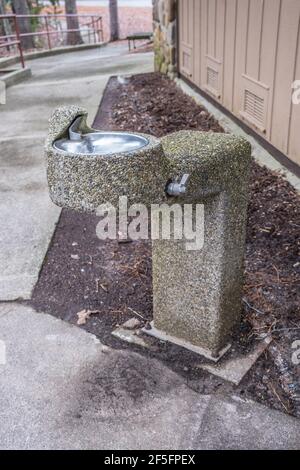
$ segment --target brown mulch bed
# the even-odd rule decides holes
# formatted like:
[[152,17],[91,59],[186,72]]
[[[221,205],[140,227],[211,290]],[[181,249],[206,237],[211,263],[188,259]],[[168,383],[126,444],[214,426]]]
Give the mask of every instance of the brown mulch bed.
[[[171,345],[161,345],[156,355],[174,369],[185,376],[188,384],[202,394],[230,390],[291,414],[300,416],[299,367],[292,362],[292,343],[300,338],[300,269],[299,246],[300,212],[299,197],[289,183],[280,176],[253,162],[250,186],[251,195],[248,213],[244,292],[242,322],[235,348],[248,350],[254,342],[269,334],[275,339],[237,388],[195,367],[199,360],[193,354]],[[151,269],[151,251],[149,242],[119,243],[115,241],[101,242],[96,236],[97,217],[63,210],[31,302],[36,309],[50,313],[73,323],[77,321],[77,312],[85,308],[98,311],[82,327],[97,335],[105,343],[116,348],[127,348],[126,344],[111,336],[111,329],[137,313],[148,321],[152,316]],[[121,84],[115,79],[111,79],[94,124],[96,128],[115,130],[123,129],[148,133],[159,136],[181,129],[190,129],[219,132],[224,131],[211,115],[178,89],[174,83],[158,74],[146,74],[132,77],[125,84]],[[153,354],[137,349],[141,354]]]

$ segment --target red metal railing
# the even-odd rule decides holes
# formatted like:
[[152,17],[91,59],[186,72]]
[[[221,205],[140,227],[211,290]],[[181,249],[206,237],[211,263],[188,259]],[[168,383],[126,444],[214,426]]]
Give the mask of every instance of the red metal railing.
[[17,46],[18,48],[20,60],[23,69],[25,66],[24,59],[20,38],[20,34],[17,20],[16,15],[0,15],[0,21],[3,20],[12,20],[14,27],[15,31],[15,35],[1,36],[0,37],[0,42],[3,38],[7,39],[4,44],[0,44],[0,49],[3,48],[8,48],[12,46]]
[[[0,15],[0,21],[8,20],[13,33],[0,36],[0,51],[5,48],[10,56],[11,47],[17,46],[22,67],[24,67],[24,48],[22,44],[22,38],[33,37],[46,37],[46,49],[50,50],[58,45],[61,45],[62,41],[57,39],[60,35],[60,38],[69,33],[80,32],[81,36],[87,35],[87,43],[92,43],[103,42],[103,30],[102,17],[98,15],[94,15],[84,14],[80,15],[72,14],[50,14],[28,15],[6,15]],[[36,19],[38,27],[42,29],[26,33],[20,33],[19,19],[29,18],[29,20]],[[68,17],[77,17],[80,28],[69,29],[63,26]],[[56,38],[56,44],[53,44],[52,37]]]

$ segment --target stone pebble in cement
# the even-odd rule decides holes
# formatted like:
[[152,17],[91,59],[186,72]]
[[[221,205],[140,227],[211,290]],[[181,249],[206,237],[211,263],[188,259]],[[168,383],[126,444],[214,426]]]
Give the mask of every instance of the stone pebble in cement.
[[171,165],[173,177],[187,173],[190,177],[185,195],[180,198],[172,198],[174,203],[204,203],[204,247],[199,251],[186,251],[186,240],[163,240],[153,241],[153,284],[154,326],[159,330],[192,345],[200,347],[206,351],[208,356],[217,356],[222,349],[228,345],[232,329],[239,324],[241,307],[241,291],[242,287],[248,183],[251,149],[246,140],[225,134],[202,133],[193,131],[181,131],[161,138],[165,155]]

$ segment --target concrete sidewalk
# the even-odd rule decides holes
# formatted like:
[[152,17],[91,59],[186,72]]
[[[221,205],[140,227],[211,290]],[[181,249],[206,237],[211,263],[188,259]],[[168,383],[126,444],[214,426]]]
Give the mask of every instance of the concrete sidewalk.
[[198,394],[186,385],[186,380],[155,359],[142,356],[128,350],[120,351],[105,347],[92,335],[78,328],[53,317],[13,303],[7,303],[0,305],[0,343],[6,346],[6,356],[0,365],[0,449],[300,449],[300,421],[253,402],[218,394],[213,396]]
[[0,141],[1,147],[0,172],[0,300],[29,299],[37,279],[45,255],[61,210],[52,204],[48,196],[43,149],[43,144],[47,131],[49,118],[54,108],[61,105],[78,104],[88,108],[91,123],[98,108],[103,91],[110,75],[152,71],[153,65],[152,53],[128,55],[127,44],[116,44],[94,49],[60,55],[28,61],[26,65],[32,69],[32,78],[21,84],[7,89],[7,105],[1,105],[1,128]]

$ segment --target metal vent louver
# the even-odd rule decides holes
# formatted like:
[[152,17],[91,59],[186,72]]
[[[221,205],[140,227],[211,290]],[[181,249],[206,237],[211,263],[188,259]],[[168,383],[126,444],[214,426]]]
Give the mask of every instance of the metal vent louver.
[[189,52],[185,51],[183,51],[182,56],[182,64],[183,72],[189,76],[191,76],[191,55]]
[[207,85],[214,90],[218,91],[218,75],[219,75],[217,71],[210,67],[207,67]]
[[264,110],[265,106],[264,99],[246,89],[244,95],[244,104],[243,109],[246,114],[247,115],[252,119],[256,121],[261,127],[264,123]]

